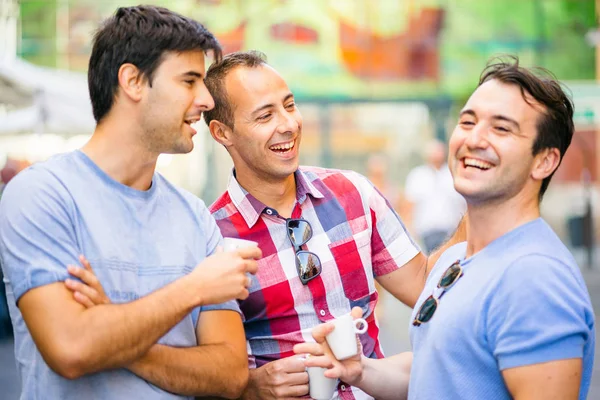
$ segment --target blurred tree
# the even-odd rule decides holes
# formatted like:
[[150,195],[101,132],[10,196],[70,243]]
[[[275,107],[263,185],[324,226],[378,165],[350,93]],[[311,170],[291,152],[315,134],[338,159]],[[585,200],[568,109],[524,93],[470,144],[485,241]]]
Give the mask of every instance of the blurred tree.
[[20,25],[21,33],[21,41],[19,51],[20,56],[36,64],[55,67],[56,63],[57,54],[56,50],[57,20],[56,16],[57,4],[55,0],[20,0],[20,11],[21,21]]

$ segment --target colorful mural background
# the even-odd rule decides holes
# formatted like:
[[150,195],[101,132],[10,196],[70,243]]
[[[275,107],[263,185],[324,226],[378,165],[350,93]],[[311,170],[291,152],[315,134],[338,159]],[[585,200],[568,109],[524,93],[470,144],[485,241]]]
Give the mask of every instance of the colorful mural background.
[[[257,49],[266,53],[270,62],[284,74],[300,98],[336,100],[359,99],[427,99],[446,94],[459,99],[471,90],[486,60],[492,55],[500,53],[517,53],[527,65],[536,64],[548,67],[562,79],[591,79],[594,75],[594,49],[584,40],[585,32],[594,26],[594,0],[513,0],[493,1],[471,0],[173,0],[153,0],[148,3],[160,4],[200,20],[217,35],[227,50]],[[23,42],[21,48],[22,55],[38,63],[74,69],[85,69],[90,49],[89,42],[99,20],[112,13],[117,6],[137,4],[138,1],[118,0],[21,0]]]

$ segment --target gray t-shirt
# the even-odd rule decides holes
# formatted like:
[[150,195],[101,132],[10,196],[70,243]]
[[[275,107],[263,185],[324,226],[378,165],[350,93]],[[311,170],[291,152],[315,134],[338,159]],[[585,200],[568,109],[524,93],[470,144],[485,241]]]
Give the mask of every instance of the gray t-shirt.
[[[20,297],[30,289],[65,280],[69,276],[66,267],[70,264],[78,265],[78,255],[83,253],[88,258],[107,294],[114,303],[130,302],[154,291],[192,271],[197,264],[213,252],[222,239],[216,224],[202,201],[193,195],[173,186],[156,172],[148,191],[135,190],[112,179],[101,170],[80,150],[56,156],[45,162],[36,164],[18,175],[7,185],[0,203],[0,261],[4,274],[11,317],[15,332],[15,353],[22,384],[21,399],[167,399],[182,398],[162,390],[124,369],[111,370],[85,376],[75,380],[67,380],[54,373],[43,360],[16,305]],[[240,311],[235,302],[196,309],[165,335],[158,343],[179,347],[197,346],[195,330],[199,312],[210,309],[229,309]]]

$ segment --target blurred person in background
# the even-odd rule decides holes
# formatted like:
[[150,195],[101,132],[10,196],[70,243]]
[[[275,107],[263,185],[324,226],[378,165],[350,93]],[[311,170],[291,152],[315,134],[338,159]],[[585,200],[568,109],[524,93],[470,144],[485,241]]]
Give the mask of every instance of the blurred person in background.
[[[488,400],[585,400],[590,386],[595,346],[595,322],[589,294],[579,269],[568,250],[540,215],[540,202],[571,141],[574,131],[572,102],[550,73],[522,68],[516,59],[491,62],[482,73],[479,85],[462,110],[449,144],[449,163],[457,191],[467,200],[467,241],[448,248],[438,260],[413,311],[411,333],[414,356],[410,370],[411,354],[405,353],[381,360],[358,357],[340,362],[334,359],[324,339],[332,329],[331,323],[314,328],[313,334],[317,343],[297,345],[294,352],[312,354],[305,365],[329,368],[325,376],[338,377],[359,387],[379,399],[396,399],[408,394],[408,399]],[[354,318],[362,316],[362,310],[353,309]]]
[[438,140],[432,140],[426,143],[424,153],[426,164],[418,166],[410,171],[406,180],[404,197],[405,201],[404,215],[410,229],[418,235],[428,254],[445,242],[456,229],[465,211],[466,204],[463,198],[455,191],[451,175],[446,162],[446,152],[444,143]]
[[[428,260],[410,237],[393,208],[369,180],[355,172],[313,167],[299,167],[299,151],[302,135],[302,117],[296,105],[293,94],[284,80],[265,60],[260,52],[240,52],[227,55],[207,71],[206,84],[215,101],[215,108],[205,113],[204,117],[214,139],[226,148],[235,164],[227,189],[210,208],[223,235],[256,241],[263,252],[256,277],[252,279],[249,298],[240,302],[248,344],[250,371],[249,384],[242,397],[246,399],[265,399],[300,397],[308,395],[308,377],[302,360],[293,354],[292,345],[311,339],[311,329],[320,323],[350,312],[353,306],[361,307],[369,324],[368,332],[360,337],[365,357],[383,358],[374,311],[378,298],[375,281],[407,305],[412,306],[422,290],[425,278],[437,255]],[[368,399],[372,397],[342,381],[337,388],[340,398]]]
[[[247,357],[242,322],[237,303],[231,300],[248,296],[246,272],[255,273],[260,252],[256,247],[233,252],[215,254],[222,237],[206,206],[196,196],[175,187],[154,171],[160,153],[187,153],[193,149],[194,124],[214,103],[203,81],[207,51],[219,59],[222,51],[214,36],[199,23],[160,7],[139,6],[118,9],[95,34],[88,75],[90,95],[97,126],[91,140],[80,150],[59,155],[19,173],[6,187],[0,206],[0,256],[15,335],[16,360],[22,383],[21,399],[170,399],[212,395],[237,399],[248,379]],[[79,279],[89,283],[100,282],[107,292],[82,284]],[[79,255],[85,254],[94,266],[95,277],[88,261]]]
[[[389,167],[389,163],[387,157],[383,154],[371,154],[367,161],[367,179],[382,193],[383,197],[387,199],[391,206],[399,215],[403,215],[401,209],[403,203],[401,200],[401,192],[398,187],[391,182],[388,177]],[[376,309],[377,316],[381,321],[384,316],[386,300],[386,292],[376,280],[375,284],[379,297]]]
[[22,171],[26,168],[31,165],[30,161],[18,159],[8,156],[4,165],[4,166],[0,171],[0,199],[4,189],[11,179],[15,177],[18,173]]
[[367,161],[367,177],[372,184],[376,187],[389,202],[396,212],[400,213],[400,209],[402,205],[402,199],[401,192],[399,189],[399,185],[395,185],[388,177],[389,169],[389,163],[387,157],[382,154],[372,154]]

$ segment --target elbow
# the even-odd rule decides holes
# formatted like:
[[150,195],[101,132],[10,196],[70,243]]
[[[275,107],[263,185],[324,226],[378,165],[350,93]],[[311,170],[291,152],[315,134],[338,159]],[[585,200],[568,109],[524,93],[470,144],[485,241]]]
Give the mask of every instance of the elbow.
[[66,346],[68,347],[63,347],[49,357],[43,357],[48,365],[55,373],[64,378],[70,380],[78,379],[88,373],[88,367],[86,364],[86,358],[84,354],[80,352],[73,346]]
[[227,399],[238,399],[242,398],[242,396],[248,384],[249,378],[249,371],[247,365],[242,368],[236,368],[235,376],[230,383],[227,389],[226,393],[222,396]]

